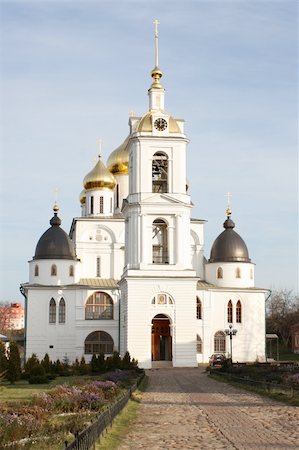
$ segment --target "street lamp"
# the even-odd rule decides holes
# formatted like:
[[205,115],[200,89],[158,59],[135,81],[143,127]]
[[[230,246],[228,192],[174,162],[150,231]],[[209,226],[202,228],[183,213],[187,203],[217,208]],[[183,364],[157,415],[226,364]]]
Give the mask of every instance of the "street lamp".
[[236,335],[237,334],[237,330],[235,329],[233,329],[233,325],[231,324],[229,324],[229,329],[226,329],[224,330],[226,335],[230,337],[230,351],[231,363],[232,361],[232,337]]

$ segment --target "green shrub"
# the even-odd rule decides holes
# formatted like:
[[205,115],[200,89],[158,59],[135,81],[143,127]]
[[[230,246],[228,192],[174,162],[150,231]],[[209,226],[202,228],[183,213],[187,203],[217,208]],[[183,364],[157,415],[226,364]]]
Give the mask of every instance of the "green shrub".
[[9,354],[7,370],[6,377],[12,384],[16,381],[20,379],[21,373],[21,361],[18,347],[16,343],[16,342],[11,341],[9,347]]
[[48,376],[44,375],[30,375],[29,378],[29,384],[45,384],[49,383],[50,380],[49,380]]

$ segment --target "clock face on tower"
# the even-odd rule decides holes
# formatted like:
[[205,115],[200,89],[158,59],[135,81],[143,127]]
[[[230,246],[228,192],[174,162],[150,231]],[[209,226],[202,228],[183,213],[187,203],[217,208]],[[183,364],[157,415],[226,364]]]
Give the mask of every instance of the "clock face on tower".
[[165,119],[161,118],[157,118],[154,123],[155,128],[159,131],[164,131],[167,127],[167,121]]

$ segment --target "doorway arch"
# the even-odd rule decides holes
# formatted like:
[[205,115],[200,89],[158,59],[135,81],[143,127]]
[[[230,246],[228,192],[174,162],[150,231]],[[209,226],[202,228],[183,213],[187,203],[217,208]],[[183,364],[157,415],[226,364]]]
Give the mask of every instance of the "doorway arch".
[[172,361],[172,344],[171,325],[170,320],[166,315],[162,314],[157,314],[152,320],[151,348],[152,361]]

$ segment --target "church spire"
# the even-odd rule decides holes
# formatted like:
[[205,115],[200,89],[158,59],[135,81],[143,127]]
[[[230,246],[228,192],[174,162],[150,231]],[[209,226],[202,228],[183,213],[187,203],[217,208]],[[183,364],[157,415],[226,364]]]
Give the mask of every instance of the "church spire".
[[155,28],[155,66],[151,73],[152,79],[153,77],[153,82],[149,90],[149,99],[150,97],[149,108],[151,110],[164,110],[164,89],[160,82],[160,80],[163,74],[159,67],[159,53],[158,28],[159,22],[156,18],[154,22]]

